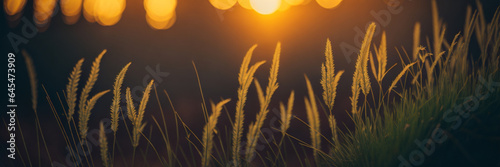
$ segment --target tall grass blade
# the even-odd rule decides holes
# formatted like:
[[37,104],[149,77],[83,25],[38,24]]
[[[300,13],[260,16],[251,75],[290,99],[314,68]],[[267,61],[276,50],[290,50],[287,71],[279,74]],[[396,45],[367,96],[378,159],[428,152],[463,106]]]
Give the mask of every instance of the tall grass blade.
[[102,57],[106,52],[106,50],[103,50],[100,54],[95,60],[92,65],[92,67],[87,81],[81,93],[79,101],[79,114],[80,114],[85,111],[86,106],[86,102],[89,95],[94,85],[97,80],[99,73],[99,68]]
[[320,122],[317,105],[316,102],[314,92],[310,82],[306,75],[305,78],[307,85],[308,92],[309,98],[305,97],[305,101],[308,120],[309,125],[310,127],[311,143],[313,150],[313,154],[316,161],[318,161],[319,157],[318,153],[321,148],[320,127]]
[[66,100],[68,105],[68,109],[67,118],[68,122],[72,120],[76,105],[77,95],[78,86],[80,78],[81,72],[81,67],[83,63],[84,59],[83,58],[78,61],[70,75],[68,83],[66,87]]
[[376,24],[372,22],[367,30],[367,31],[363,41],[361,49],[356,62],[355,70],[353,78],[353,83],[351,88],[352,92],[352,96],[349,98],[351,99],[352,111],[353,115],[358,113],[357,106],[360,90],[361,89],[365,95],[369,93],[370,85],[367,69],[367,66],[371,41],[376,28]]
[[281,123],[281,128],[280,128],[282,133],[285,134],[287,130],[290,126],[291,119],[292,115],[292,111],[294,102],[295,95],[294,91],[291,91],[290,97],[289,97],[286,109],[282,102],[280,105],[280,109]]
[[262,91],[260,86],[258,82],[256,81],[257,90],[259,95],[260,102],[260,110],[256,117],[256,121],[250,125],[248,134],[247,135],[247,142],[245,156],[247,162],[251,162],[253,160],[255,153],[255,149],[257,141],[260,136],[260,130],[269,111],[268,108],[272,96],[278,87],[277,79],[278,75],[280,58],[281,47],[281,43],[278,42],[273,58],[272,65],[270,70],[270,74],[268,80],[268,85],[266,89],[266,94],[263,100]]
[[95,95],[89,100],[86,103],[85,108],[81,113],[80,111],[79,119],[79,123],[80,137],[84,140],[85,140],[87,136],[88,126],[88,122],[90,118],[91,112],[91,111],[94,107],[94,106],[98,99],[102,97],[105,94],[109,92],[109,90],[105,90],[105,91],[100,92]]
[[219,102],[216,106],[213,102],[211,103],[212,109],[212,116],[211,114],[204,128],[203,137],[202,141],[203,141],[202,165],[203,167],[207,167],[210,166],[210,162],[212,151],[212,150],[214,143],[213,141],[214,133],[218,118],[220,116],[223,106],[230,101],[230,99],[226,99]]
[[116,133],[118,126],[119,112],[121,96],[121,87],[126,73],[131,63],[128,63],[125,67],[124,66],[118,75],[117,74],[113,88],[114,88],[113,93],[114,96],[111,107],[111,129]]
[[236,111],[232,135],[232,161],[233,165],[237,166],[241,165],[240,162],[240,158],[239,153],[241,149],[241,140],[243,129],[244,116],[244,112],[243,108],[244,108],[247,97],[248,89],[252,82],[255,71],[266,61],[260,61],[248,68],[253,52],[257,45],[254,45],[249,49],[244,58],[241,66],[238,79],[239,83],[238,94],[238,100],[236,106]]
[[112,164],[109,158],[108,151],[108,144],[106,135],[105,130],[103,123],[104,122],[100,122],[99,138],[99,142],[101,157],[103,164],[104,167],[108,167],[113,166],[110,164]]

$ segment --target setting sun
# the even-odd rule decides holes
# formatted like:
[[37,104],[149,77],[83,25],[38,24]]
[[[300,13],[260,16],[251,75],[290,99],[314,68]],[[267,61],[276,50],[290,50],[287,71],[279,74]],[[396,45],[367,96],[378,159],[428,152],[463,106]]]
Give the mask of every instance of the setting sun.
[[259,13],[265,15],[271,14],[278,10],[280,6],[281,2],[281,0],[250,0],[250,3],[253,9]]

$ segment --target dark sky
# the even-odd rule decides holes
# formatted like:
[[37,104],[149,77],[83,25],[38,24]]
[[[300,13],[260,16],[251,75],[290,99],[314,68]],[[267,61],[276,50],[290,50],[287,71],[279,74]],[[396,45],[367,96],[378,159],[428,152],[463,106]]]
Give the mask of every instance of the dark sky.
[[[278,101],[285,101],[291,90],[296,90],[296,106],[295,113],[305,119],[305,111],[303,105],[306,85],[303,77],[306,73],[311,80],[317,96],[321,94],[320,79],[320,67],[324,59],[325,39],[330,38],[333,43],[333,51],[336,69],[346,71],[339,86],[334,112],[338,115],[338,120],[344,121],[348,119],[346,111],[350,109],[350,89],[356,55],[349,56],[353,61],[348,61],[340,46],[343,43],[355,46],[356,28],[364,32],[367,24],[373,21],[378,22],[378,28],[387,32],[389,56],[389,67],[398,62],[395,69],[390,72],[386,78],[391,81],[401,68],[395,47],[411,49],[413,27],[416,21],[422,23],[422,36],[431,36],[431,0],[402,1],[399,13],[390,13],[390,19],[384,17],[381,22],[372,13],[388,13],[388,6],[381,0],[344,0],[340,6],[330,10],[322,8],[313,1],[307,5],[293,7],[284,12],[280,12],[267,16],[236,6],[227,11],[218,11],[206,0],[179,0],[177,8],[177,20],[173,27],[167,30],[154,30],[147,25],[142,0],[127,0],[127,6],[120,21],[114,26],[104,27],[94,23],[90,23],[82,18],[74,25],[63,24],[61,13],[57,13],[53,18],[47,30],[39,33],[26,44],[21,44],[20,48],[28,51],[34,59],[39,83],[44,85],[59,111],[61,109],[55,93],[64,91],[70,71],[80,58],[85,58],[81,85],[85,81],[92,61],[104,48],[108,50],[102,60],[100,76],[91,94],[107,89],[111,89],[115,77],[125,64],[132,62],[124,82],[124,87],[142,86],[143,78],[148,76],[147,66],[154,69],[159,65],[160,71],[169,73],[158,86],[158,90],[167,90],[171,95],[174,105],[188,124],[199,130],[203,127],[198,122],[203,120],[200,104],[201,98],[192,62],[196,63],[206,100],[211,99],[218,102],[220,98],[233,98],[232,102],[227,105],[230,113],[234,112],[238,84],[237,75],[243,56],[254,43],[259,45],[254,53],[253,62],[264,60],[269,61],[259,69],[256,76],[263,86],[267,84],[270,62],[277,42],[282,41],[281,61],[278,81],[280,86],[269,108],[278,108]],[[464,27],[466,5],[476,6],[474,0],[443,0],[438,2],[440,16],[447,25],[446,38],[449,40]],[[18,53],[18,100],[25,112],[19,114],[23,117],[33,117],[29,109],[31,97],[22,57]],[[1,18],[2,55],[13,51],[6,37],[9,32],[21,34],[21,25],[13,26],[7,21],[4,11]],[[91,118],[98,119],[109,117],[108,109],[112,97],[109,93],[97,105]],[[39,90],[39,114],[43,120],[53,121],[52,114],[45,98],[45,93],[40,85]],[[254,119],[258,104],[254,86],[250,88],[247,114],[250,120]],[[499,0],[482,0],[488,20],[500,4]],[[157,102],[149,102],[148,114],[158,115]],[[32,20],[32,2],[29,1],[23,15]],[[170,107],[163,93],[159,95],[164,109]],[[373,38],[377,46],[380,40],[379,34]],[[51,128],[56,125],[46,125]]]

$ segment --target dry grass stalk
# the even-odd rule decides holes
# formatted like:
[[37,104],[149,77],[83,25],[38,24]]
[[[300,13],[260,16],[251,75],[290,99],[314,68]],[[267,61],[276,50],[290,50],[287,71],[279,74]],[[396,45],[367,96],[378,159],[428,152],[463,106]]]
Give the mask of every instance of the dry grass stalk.
[[418,54],[420,50],[419,45],[420,47],[420,40],[421,26],[419,22],[417,22],[414,27],[413,39],[413,51],[412,58],[413,56],[413,61],[416,61],[419,56],[418,55]]
[[95,95],[89,100],[86,103],[84,110],[79,113],[79,123],[80,137],[84,140],[86,139],[87,135],[88,127],[88,123],[91,113],[91,111],[93,108],[98,99],[102,97],[105,94],[109,92],[109,90],[105,90],[105,91],[100,92]]
[[86,104],[85,103],[94,85],[97,80],[99,73],[100,68],[100,64],[102,57],[106,52],[106,50],[103,50],[100,54],[95,60],[92,65],[91,71],[89,75],[88,79],[81,93],[79,101],[79,114],[86,108]]
[[244,58],[241,66],[238,79],[239,83],[238,94],[238,100],[236,106],[236,110],[235,119],[233,127],[232,140],[232,160],[234,165],[240,165],[240,160],[239,153],[241,149],[241,140],[243,129],[244,116],[244,112],[243,108],[244,108],[247,96],[248,89],[252,82],[255,71],[266,61],[260,61],[248,68],[251,60],[252,54],[257,46],[256,44],[249,49]]
[[38,110],[36,110],[37,106],[37,97],[38,97],[37,93],[38,91],[36,75],[35,67],[32,59],[28,53],[24,50],[22,50],[22,54],[25,59],[26,64],[28,72],[30,83],[31,90],[32,96],[32,107],[35,112]]
[[366,96],[368,94],[371,87],[370,84],[367,69],[367,65],[369,57],[370,44],[376,27],[375,23],[371,23],[368,29],[364,38],[360,52],[360,53],[356,62],[356,67],[355,72],[353,77],[352,92],[352,97],[350,97],[351,101],[352,108],[352,112],[353,114],[357,114],[358,113],[357,109],[357,105],[360,91],[360,88]]
[[332,139],[334,148],[338,145],[338,132],[337,134],[338,129],[335,117],[333,116],[335,115],[329,115],[329,125],[332,132],[331,131],[332,135]]
[[316,102],[314,92],[312,88],[311,84],[307,76],[305,78],[306,80],[308,91],[309,98],[305,97],[305,101],[308,120],[308,121],[310,128],[310,132],[312,143],[311,143],[313,150],[313,154],[315,159],[318,160],[318,153],[321,148],[320,127],[320,122],[317,105]]
[[110,164],[112,164],[109,158],[108,153],[108,144],[106,135],[105,130],[103,123],[104,122],[100,122],[99,138],[101,157],[103,164],[104,167],[108,167],[113,166]]
[[247,162],[250,162],[254,158],[255,152],[255,148],[257,141],[260,136],[260,130],[269,111],[268,108],[272,96],[278,87],[277,79],[278,75],[280,58],[281,44],[278,42],[273,58],[272,65],[270,70],[270,74],[268,80],[268,85],[266,89],[266,93],[264,97],[261,87],[257,80],[255,80],[256,86],[259,96],[260,106],[260,110],[256,117],[256,121],[250,125],[248,135],[247,133],[247,137],[246,154],[245,152]]
[[114,96],[111,107],[111,129],[116,133],[118,126],[119,113],[121,96],[121,87],[126,73],[131,63],[129,63],[124,67],[123,67],[119,74],[117,76],[115,80],[113,88],[114,88],[113,93]]
[[204,129],[203,136],[203,145],[202,162],[202,166],[205,167],[209,166],[211,158],[212,150],[214,143],[213,141],[214,133],[218,118],[220,116],[223,106],[231,100],[229,99],[225,99],[220,102],[216,105],[212,102],[211,101],[212,113],[209,118],[207,123],[203,129]]
[[66,99],[68,106],[68,111],[67,118],[68,122],[72,120],[76,105],[77,95],[78,86],[80,78],[81,72],[81,67],[83,63],[84,59],[83,58],[78,61],[70,75],[68,83],[66,87]]
[[135,109],[133,100],[131,96],[131,92],[129,87],[127,87],[126,90],[126,97],[125,95],[127,106],[127,117],[133,122],[131,123],[135,123],[132,121],[135,119],[136,115],[136,111]]
[[154,82],[154,80],[151,80],[145,89],[143,93],[143,96],[141,102],[140,102],[138,110],[136,111],[131,97],[130,88],[126,89],[127,106],[128,112],[128,117],[131,121],[133,126],[133,130],[132,135],[133,139],[132,144],[135,149],[138,146],[140,137],[143,130],[146,124],[142,122],[144,115],[146,106],[149,100],[149,96]]
[[408,70],[411,66],[412,66],[417,62],[413,62],[415,63],[412,63],[408,65],[405,66],[405,67],[398,75],[393,81],[391,85],[388,90],[388,93],[390,93],[402,77]]
[[331,111],[333,110],[334,102],[334,101],[336,97],[336,92],[338,84],[340,78],[344,72],[345,71],[339,71],[336,75],[335,72],[334,62],[331,43],[329,39],[327,39],[325,54],[326,62],[322,64],[322,75],[321,84],[323,88],[323,99],[328,107],[331,115]]
[[292,115],[292,112],[294,100],[295,95],[294,91],[292,91],[288,100],[287,106],[286,109],[283,103],[280,103],[280,107],[281,125],[281,131],[283,134],[284,135],[289,127],[290,127],[290,123]]

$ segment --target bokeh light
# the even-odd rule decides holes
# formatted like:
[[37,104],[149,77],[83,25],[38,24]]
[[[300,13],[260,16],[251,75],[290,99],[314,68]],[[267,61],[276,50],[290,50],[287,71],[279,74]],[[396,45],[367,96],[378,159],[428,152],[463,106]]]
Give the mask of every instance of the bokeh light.
[[278,7],[280,8],[277,10],[282,12],[287,10],[292,6],[285,1],[281,1],[280,7]]
[[82,7],[82,0],[60,0],[60,6],[63,16],[64,14],[63,21],[67,24],[73,24],[77,22],[80,16]]
[[175,12],[173,12],[171,17],[167,20],[163,21],[158,21],[153,19],[148,15],[146,15],[146,20],[149,26],[153,28],[153,29],[162,30],[168,29],[172,27],[176,20],[176,16]]
[[24,7],[26,3],[26,0],[4,0],[4,9],[8,15],[12,16],[21,12]]
[[144,7],[146,11],[146,20],[149,26],[155,29],[161,30],[168,29],[173,26],[176,20],[176,16],[175,9],[177,5],[177,0],[145,0],[144,3]]
[[126,4],[125,0],[97,0],[94,5],[94,9],[95,19],[100,25],[106,26],[110,26],[116,24],[120,19],[123,12],[125,8]]
[[88,22],[95,22],[95,15],[94,11],[95,5],[98,0],[84,0],[83,5],[83,14],[85,18]]
[[253,9],[259,13],[262,14],[266,15],[274,13],[280,7],[281,1],[282,0],[250,0],[250,3]]
[[225,10],[229,9],[235,5],[238,0],[209,0],[210,3],[216,8],[221,10]]
[[42,27],[46,25],[50,20],[53,14],[56,3],[56,0],[35,0],[34,3],[34,22],[38,25],[36,26]]
[[331,9],[339,5],[342,1],[343,0],[316,0],[317,3],[322,7],[327,9]]
[[286,3],[292,6],[295,6],[303,4],[305,1],[306,0],[284,0]]
[[247,9],[251,10],[252,8],[252,6],[250,4],[250,0],[238,0],[239,5],[246,9]]

